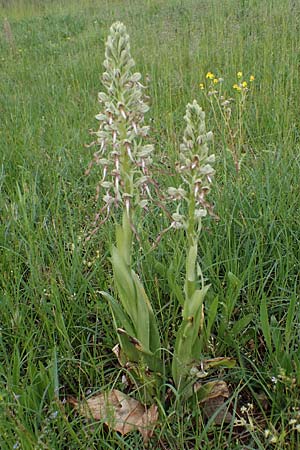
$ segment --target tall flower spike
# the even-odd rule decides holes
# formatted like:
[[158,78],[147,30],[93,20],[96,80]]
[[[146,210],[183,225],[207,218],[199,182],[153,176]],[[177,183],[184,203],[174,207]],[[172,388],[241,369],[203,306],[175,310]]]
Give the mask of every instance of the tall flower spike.
[[[109,35],[106,43],[104,64],[105,71],[102,76],[102,81],[105,91],[98,94],[101,111],[96,117],[99,122],[99,129],[94,133],[97,138],[95,142],[100,148],[94,155],[94,164],[101,167],[100,186],[104,191],[102,196],[105,204],[111,206],[105,199],[114,197],[114,206],[121,204],[129,212],[133,202],[145,205],[144,201],[149,192],[148,186],[138,181],[148,173],[148,167],[151,162],[152,145],[143,145],[143,138],[147,136],[150,127],[144,125],[144,114],[149,110],[144,92],[145,88],[140,82],[141,74],[133,71],[135,63],[131,56],[129,38],[125,27],[121,22],[116,22],[111,26]],[[148,176],[147,183],[151,184],[151,180]]]
[[[206,196],[210,188],[210,184],[215,170],[211,166],[215,160],[215,155],[209,155],[208,148],[208,142],[212,140],[213,136],[212,132],[206,132],[205,117],[205,113],[194,99],[192,104],[187,104],[185,117],[186,125],[183,137],[183,141],[180,147],[179,162],[177,167],[182,179],[182,184],[179,189],[171,188],[168,189],[169,199],[180,202],[176,213],[173,215],[174,227],[182,227],[187,229],[188,223],[192,220],[200,226],[201,222],[201,218],[207,214],[207,209],[210,209],[210,205],[206,200]],[[184,200],[188,203],[189,213],[193,210],[193,218],[179,214],[181,204]],[[180,220],[180,225],[177,221]]]
[[138,238],[135,222],[135,211],[138,207],[145,207],[147,198],[151,198],[150,186],[154,183],[151,177],[150,163],[153,146],[143,144],[143,138],[147,136],[149,128],[144,125],[144,115],[148,110],[143,86],[140,82],[141,74],[133,72],[134,62],[130,53],[129,37],[123,24],[119,22],[112,25],[106,45],[104,66],[105,70],[101,79],[106,92],[100,92],[98,96],[102,111],[97,116],[99,128],[95,134],[99,148],[94,161],[100,168],[100,190],[103,195],[104,206],[99,211],[99,222],[94,226],[99,227],[108,217],[112,207],[120,206],[123,213],[121,223],[117,214],[115,222],[116,240],[111,249],[111,261],[118,300],[106,292],[102,293],[108,301],[113,314],[124,361],[138,368],[135,373],[136,377],[142,380],[142,384],[149,386],[149,390],[153,390],[153,383],[144,380],[149,377],[142,367],[162,373],[163,369],[159,356],[161,346],[157,323],[150,301],[138,276],[132,268],[132,257],[133,237]]
[[[187,243],[186,264],[186,272],[184,288],[184,299],[182,313],[182,322],[177,332],[172,365],[172,374],[177,388],[187,388],[190,382],[190,372],[193,362],[201,359],[202,346],[200,337],[203,331],[204,317],[204,299],[209,286],[205,284],[200,266],[197,260],[198,254],[198,244],[202,219],[207,213],[209,205],[205,198],[215,170],[210,166],[214,161],[214,155],[208,155],[208,143],[212,138],[212,132],[206,132],[204,112],[195,100],[187,105],[185,119],[186,125],[180,150],[178,169],[182,179],[182,185],[177,189],[169,188],[168,193],[173,200],[178,202],[176,212],[172,216],[172,228],[184,228]],[[184,201],[187,207],[181,208]]]

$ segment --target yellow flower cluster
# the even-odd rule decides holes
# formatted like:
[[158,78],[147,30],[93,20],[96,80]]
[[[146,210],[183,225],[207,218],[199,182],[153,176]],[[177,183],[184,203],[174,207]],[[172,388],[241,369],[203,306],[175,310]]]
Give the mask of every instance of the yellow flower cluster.
[[[233,85],[233,89],[240,91],[248,89],[248,83],[247,81],[238,81],[240,82]],[[237,72],[237,76],[238,80],[239,80],[243,77],[243,73],[244,72],[241,71]],[[249,79],[249,82],[253,82],[255,79],[254,75],[251,75]]]
[[[238,70],[237,75],[238,82],[233,85],[233,89],[237,90],[238,91],[244,91],[248,90],[248,82],[244,80],[242,82],[243,72]],[[211,81],[209,82],[215,84],[222,83],[223,79],[221,78],[217,78],[213,72],[209,71],[208,71],[206,75],[206,79]],[[204,90],[205,88],[205,83],[201,82],[199,85],[200,90]],[[254,75],[250,75],[249,82],[252,83],[255,79]]]
[[215,76],[212,72],[208,71],[210,72],[207,72],[206,77],[208,79],[214,79],[215,77]]
[[207,71],[206,78],[212,80],[214,84],[220,83],[218,82],[221,81],[217,78],[215,76],[212,72],[209,71],[208,73]]

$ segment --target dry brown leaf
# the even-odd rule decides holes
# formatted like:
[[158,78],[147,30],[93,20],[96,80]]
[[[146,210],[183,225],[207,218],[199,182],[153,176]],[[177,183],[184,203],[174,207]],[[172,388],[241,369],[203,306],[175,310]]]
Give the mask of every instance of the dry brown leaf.
[[96,395],[87,400],[80,402],[74,398],[69,398],[69,403],[73,405],[80,413],[86,417],[98,420],[102,420],[110,427],[124,435],[134,430],[138,430],[143,436],[144,443],[148,441],[151,437],[158,419],[158,413],[157,406],[153,404],[148,410],[137,400],[128,396],[120,391],[115,389],[109,392]]
[[203,403],[210,399],[221,396],[225,398],[229,398],[229,391],[226,382],[219,380],[221,381],[214,381],[205,383],[197,382],[194,385],[194,391],[195,393],[201,389],[205,388],[205,396],[201,401],[200,399],[200,403]]
[[229,398],[229,392],[228,387],[226,382],[222,381],[215,381],[204,384],[197,383],[196,391],[203,387],[207,387],[207,394],[204,399],[199,402],[203,404],[203,411],[205,415],[208,419],[215,414],[218,409],[219,411],[214,419],[214,423],[218,425],[231,422],[233,416],[227,409],[226,405],[224,405],[225,399]]
[[224,423],[230,423],[233,418],[232,414],[227,410],[227,406],[224,403],[224,397],[220,396],[207,400],[204,404],[203,411],[207,419],[208,419],[213,416],[216,412],[218,409],[218,412],[213,419],[215,424],[220,425]]

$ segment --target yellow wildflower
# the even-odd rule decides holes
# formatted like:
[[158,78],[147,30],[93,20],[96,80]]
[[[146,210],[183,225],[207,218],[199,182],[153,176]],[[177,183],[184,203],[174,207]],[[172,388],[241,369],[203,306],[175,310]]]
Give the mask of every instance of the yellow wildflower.
[[213,81],[214,84],[216,84],[220,81],[216,78],[214,78]]
[[215,77],[215,75],[211,72],[210,71],[206,74],[206,78],[209,79],[214,79]]
[[250,82],[253,82],[255,79],[254,75],[251,75],[250,78]]
[[241,88],[238,84],[234,84],[233,87],[233,89],[240,91],[241,89]]
[[200,83],[199,86],[201,90],[204,90],[204,84],[202,83]]
[[242,82],[242,87],[245,88],[247,87],[247,82],[245,81]]
[[242,71],[238,71],[240,72],[237,72],[237,77],[240,78],[243,76],[243,75]]

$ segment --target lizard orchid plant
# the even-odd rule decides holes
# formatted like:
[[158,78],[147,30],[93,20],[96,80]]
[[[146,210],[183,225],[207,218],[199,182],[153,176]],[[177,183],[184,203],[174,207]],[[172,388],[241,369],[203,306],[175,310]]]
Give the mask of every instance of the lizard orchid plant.
[[[137,386],[143,385],[146,403],[156,397],[162,385],[172,377],[175,388],[187,398],[192,396],[197,379],[203,376],[203,371],[199,374],[199,367],[202,357],[203,330],[205,326],[204,311],[204,299],[209,287],[205,282],[197,259],[202,220],[212,209],[207,199],[214,173],[213,164],[216,158],[209,153],[209,143],[212,139],[212,133],[206,131],[205,114],[196,101],[187,105],[185,117],[186,126],[180,147],[179,160],[175,168],[179,172],[181,181],[179,186],[169,187],[164,200],[171,208],[176,202],[177,208],[171,216],[171,225],[159,235],[157,244],[167,230],[174,229],[184,234],[186,242],[186,271],[182,300],[182,321],[177,331],[171,361],[166,363],[163,358],[158,323],[150,300],[137,273],[133,270],[132,251],[135,238],[139,239],[137,233],[137,220],[139,209],[144,209],[158,194],[154,179],[152,163],[154,148],[145,142],[150,129],[144,122],[144,115],[149,109],[144,87],[141,83],[141,74],[133,71],[135,65],[130,52],[129,36],[124,25],[118,22],[112,25],[106,45],[102,83],[106,91],[98,93],[101,111],[96,117],[100,126],[94,133],[97,150],[87,172],[95,165],[99,166],[101,175],[97,190],[97,198],[101,193],[103,205],[96,217],[94,233],[110,216],[111,210],[121,209],[121,214],[114,214],[115,226],[115,244],[111,249],[111,261],[117,297],[102,291],[110,306],[119,340],[118,353],[119,362],[132,373]],[[220,365],[230,367],[235,363],[229,358],[218,358],[214,360],[206,360],[206,368]],[[214,384],[208,383],[201,395],[205,397],[214,388]]]

